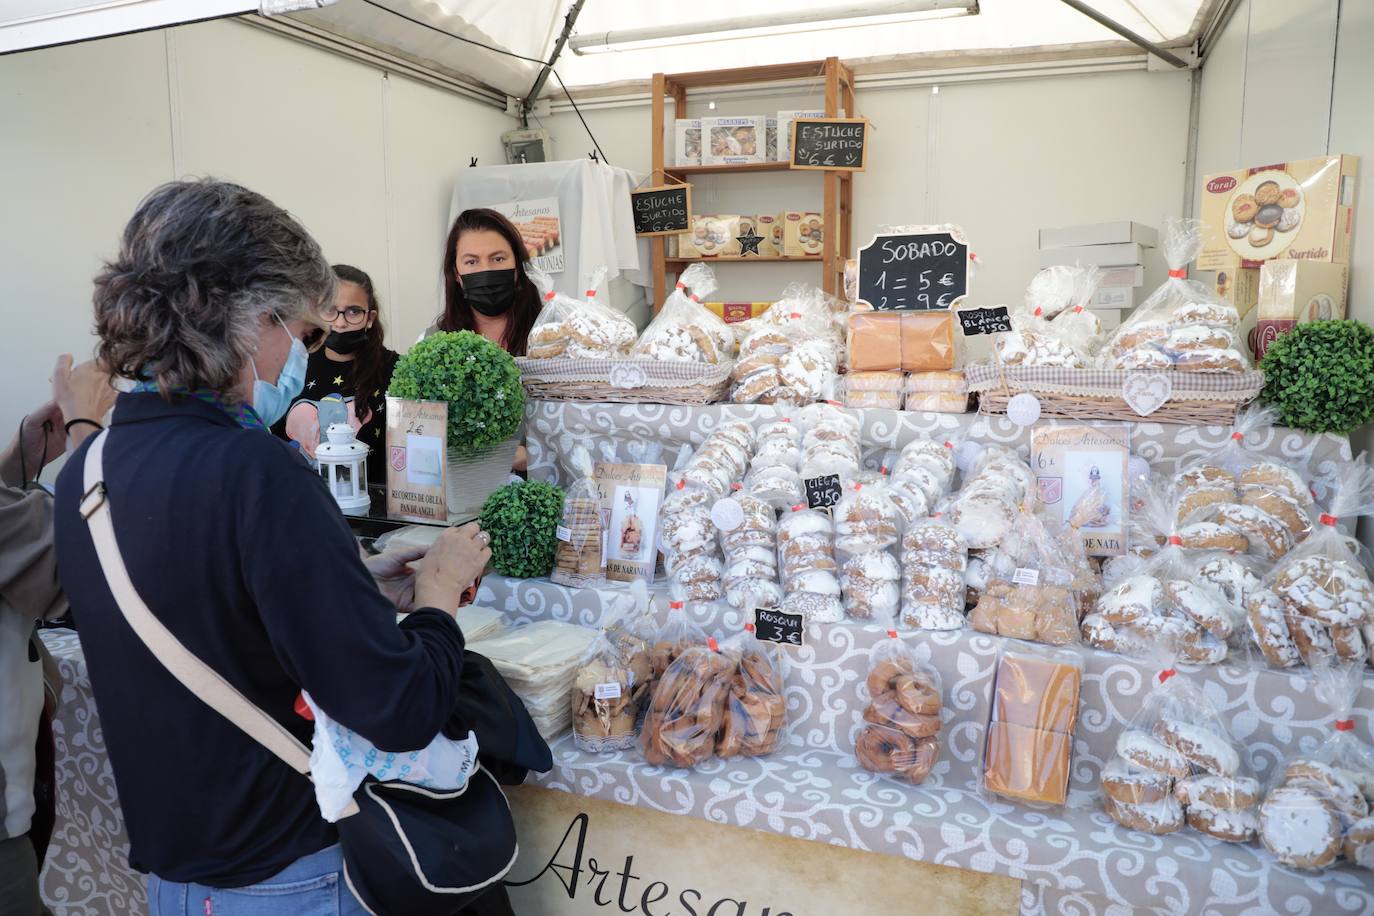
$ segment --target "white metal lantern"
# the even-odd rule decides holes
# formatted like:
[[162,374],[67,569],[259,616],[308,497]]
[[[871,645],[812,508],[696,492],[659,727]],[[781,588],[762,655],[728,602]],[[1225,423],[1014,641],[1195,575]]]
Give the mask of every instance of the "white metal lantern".
[[352,427],[345,423],[330,424],[326,432],[327,441],[320,444],[315,452],[320,474],[339,507],[346,514],[365,514],[370,506],[370,498],[367,491],[366,458],[370,451],[369,447],[357,441]]

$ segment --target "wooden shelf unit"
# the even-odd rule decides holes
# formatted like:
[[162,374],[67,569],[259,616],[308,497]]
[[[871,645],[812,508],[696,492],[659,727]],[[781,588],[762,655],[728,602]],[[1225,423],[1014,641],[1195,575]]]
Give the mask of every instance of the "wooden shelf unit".
[[[857,117],[852,69],[833,57],[821,61],[674,74],[655,73],[652,82],[652,184],[666,184],[665,174],[681,179],[696,175],[739,174],[790,170],[787,161],[727,166],[666,166],[666,98],[674,100],[676,117],[685,117],[689,89],[820,78],[825,80],[825,110],[827,117],[837,117],[842,108],[849,117]],[[798,263],[810,261],[822,264],[822,289],[833,295],[840,292],[846,254],[852,250],[853,173],[839,171],[797,172],[798,176],[821,174],[823,182],[824,251],[821,257],[688,259],[667,257],[667,238],[659,235],[651,239],[654,308],[655,312],[663,305],[669,290],[667,274],[680,272],[681,265],[703,261],[721,263]]]

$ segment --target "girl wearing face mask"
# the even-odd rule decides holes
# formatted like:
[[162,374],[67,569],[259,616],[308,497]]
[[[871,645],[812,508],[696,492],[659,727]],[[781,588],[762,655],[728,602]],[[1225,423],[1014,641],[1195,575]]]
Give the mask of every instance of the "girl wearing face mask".
[[443,264],[445,308],[429,331],[475,331],[500,346],[514,356],[524,356],[528,337],[540,309],[538,290],[525,272],[528,253],[519,233],[506,217],[493,210],[476,207],[462,212],[455,221],[447,238]]
[[[489,536],[475,525],[446,529],[427,553],[384,554],[366,561],[321,478],[295,451],[268,433],[303,389],[310,349],[326,341],[319,310],[333,299],[336,280],[318,245],[293,217],[264,197],[235,184],[206,180],[164,184],[146,197],[125,228],[117,253],[96,276],[93,300],[100,364],[122,378],[141,380],[135,390],[118,395],[110,427],[86,440],[60,474],[53,513],[59,577],[78,625],[128,835],[130,864],[146,874],[152,916],[249,913],[259,916],[365,916],[348,888],[336,827],[322,818],[311,782],[183,686],[132,629],[112,591],[83,508],[94,495],[104,502],[129,582],[153,618],[229,685],[308,748],[314,726],[296,711],[304,690],[343,725],[386,750],[422,749],[450,722],[464,677],[463,637],[454,619],[462,595],[490,560]],[[85,487],[84,466],[93,442],[102,449],[102,487]],[[500,882],[476,904],[492,901],[487,913],[511,912]],[[404,564],[418,560],[418,571],[407,578]]]
[[337,264],[331,269],[337,281],[332,302],[321,309],[321,317],[330,324],[321,349],[309,355],[302,391],[285,417],[271,428],[280,437],[299,441],[303,450],[312,455],[321,437],[314,403],[334,394],[353,401],[348,414],[358,440],[371,449],[367,459],[368,483],[382,485],[386,482],[385,432],[386,424],[386,392],[399,354],[384,346],[384,333],[372,280],[367,273],[351,265]]

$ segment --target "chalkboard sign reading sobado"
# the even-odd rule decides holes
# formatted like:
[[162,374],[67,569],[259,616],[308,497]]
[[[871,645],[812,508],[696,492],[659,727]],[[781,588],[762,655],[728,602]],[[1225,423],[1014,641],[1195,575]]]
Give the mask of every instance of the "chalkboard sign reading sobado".
[[945,310],[953,308],[968,294],[969,249],[961,230],[956,227],[943,227],[931,230],[878,235],[859,252],[859,273],[858,298],[878,310]]
[[652,187],[631,191],[634,230],[637,235],[649,236],[675,234],[691,230],[691,188],[689,184],[680,184]]
[[798,118],[793,122],[790,167],[796,169],[863,171],[866,166],[866,145],[868,122],[861,118]]
[[964,334],[970,336],[1010,332],[1011,328],[1007,306],[993,306],[995,307],[966,309],[957,312]]

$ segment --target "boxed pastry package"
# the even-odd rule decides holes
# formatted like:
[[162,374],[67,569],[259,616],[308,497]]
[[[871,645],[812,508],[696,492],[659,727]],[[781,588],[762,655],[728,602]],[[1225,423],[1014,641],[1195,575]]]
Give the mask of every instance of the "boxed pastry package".
[[[1277,562],[1251,597],[1248,608],[1252,637],[1268,663],[1275,667],[1291,667],[1301,662],[1313,667],[1330,658],[1367,661],[1374,658],[1374,588],[1366,572],[1369,567],[1360,542],[1337,528],[1340,520],[1374,513],[1374,471],[1363,452],[1357,459],[1337,467],[1326,512],[1321,512],[1310,535]],[[1273,487],[1273,495],[1292,492],[1274,484],[1281,479],[1275,475],[1258,489]]]
[[723,723],[716,742],[716,756],[722,759],[763,756],[774,752],[786,736],[787,706],[785,696],[785,657],[777,645],[757,640],[753,623],[746,623],[742,632],[728,641],[724,654],[737,662],[731,677],[723,714]]
[[[772,243],[772,233],[778,219],[777,215],[746,215],[739,217],[739,231],[736,242],[740,250],[736,253],[743,257],[760,258],[777,257],[780,252]],[[757,237],[758,241],[752,248],[747,248],[743,242],[738,240],[743,237]]]
[[947,413],[966,413],[969,407],[968,383],[961,370],[935,371],[911,372],[906,379],[904,406],[906,410]]
[[863,712],[863,721],[855,741],[855,756],[865,770],[918,786],[928,779],[939,758],[942,702],[942,688],[938,673],[930,666],[919,662],[888,620],[887,638],[880,640],[872,649],[866,684],[868,703]]
[[1240,321],[1237,339],[1247,353],[1254,355],[1254,333],[1258,316],[1257,307],[1259,298],[1260,268],[1233,267],[1216,271],[1214,277],[1214,290],[1218,298],[1237,309]]
[[998,657],[980,783],[988,793],[1025,802],[1059,806],[1067,802],[1071,768],[1072,746],[1076,730],[1082,674],[1082,657],[1075,652],[1008,645],[1002,649]]
[[681,166],[686,165],[703,165],[702,146],[702,119],[676,119],[674,123],[674,164]]
[[1345,318],[1349,267],[1345,264],[1295,260],[1270,260],[1260,270],[1255,324],[1254,355],[1256,360],[1261,359],[1276,339],[1301,323]]
[[954,314],[948,310],[916,311],[871,311],[856,310],[848,314],[848,366],[851,371],[878,371],[899,369],[911,372],[923,372],[953,369],[957,363]]
[[[778,145],[778,161],[789,161],[791,157],[792,143],[792,122],[798,118],[823,118],[827,116],[824,110],[779,110],[776,116]],[[844,117],[843,109],[838,117]]]
[[1239,318],[1236,308],[1218,299],[1212,289],[1202,283],[1187,279],[1187,265],[1195,258],[1201,242],[1201,225],[1195,220],[1168,220],[1165,225],[1162,249],[1169,268],[1169,278],[1109,337],[1100,358],[1102,369],[1140,369],[1203,372],[1241,372],[1251,368],[1243,341],[1238,338]]
[[1166,649],[1154,656],[1153,687],[1140,710],[1117,736],[1115,756],[1103,767],[1101,782],[1103,810],[1122,827],[1155,835],[1174,833],[1185,827],[1226,842],[1246,843],[1256,839],[1259,823],[1260,784],[1253,776],[1242,750],[1201,688],[1178,672]]
[[1349,263],[1359,157],[1339,155],[1231,171],[1203,177],[1201,211],[1204,235],[1197,265],[1202,270],[1221,270],[1257,266],[1270,259],[1309,260]]
[[718,736],[723,726],[737,660],[722,652],[713,637],[700,644],[687,647],[665,670],[654,686],[650,708],[645,717],[640,736],[640,745],[646,762],[655,766],[696,767],[715,756]]
[[733,257],[740,255],[740,244],[737,238],[743,233],[741,217],[734,215],[695,215],[693,219],[693,226],[691,238],[693,256],[707,258],[724,256]]
[[1360,868],[1374,869],[1374,818],[1370,807],[1374,799],[1374,748],[1356,736],[1354,713],[1363,682],[1363,666],[1357,662],[1327,662],[1313,671],[1317,697],[1332,710],[1325,739],[1309,752],[1294,754],[1276,768],[1274,778],[1259,807],[1258,832],[1262,844],[1283,866],[1309,871],[1336,865],[1341,859]]
[[607,528],[600,503],[600,490],[593,478],[594,462],[588,449],[568,436],[562,444],[568,446],[569,468],[575,476],[574,483],[565,491],[563,516],[556,530],[558,542],[553,569],[549,575],[552,582],[578,588],[595,587],[605,582],[606,567]]
[[626,315],[597,301],[596,290],[603,284],[607,271],[605,267],[598,267],[588,285],[588,298],[579,301],[554,290],[552,278],[537,268],[531,266],[526,270],[531,280],[541,292],[544,304],[531,329],[528,341],[526,357],[530,359],[546,359],[558,357],[589,359],[611,359],[628,356],[638,333],[634,322]]
[[761,214],[754,217],[754,230],[761,239],[758,245],[758,253],[761,258],[776,258],[782,255],[784,246],[783,237],[783,231],[784,219],[783,214]]
[[787,211],[783,216],[783,255],[789,257],[820,257],[824,250],[824,220],[822,214],[815,212]]
[[1094,266],[1054,266],[1042,270],[1033,278],[1027,289],[1024,305],[1013,310],[1010,317],[1011,332],[995,335],[994,352],[999,363],[1008,366],[1033,366],[1067,368],[1086,368],[1100,346],[1103,330],[1100,320],[1089,307],[1104,274]]
[[694,264],[687,267],[679,277],[674,290],[633,348],[632,355],[677,362],[692,362],[716,365],[733,360],[735,346],[734,335],[721,318],[700,304],[716,287],[715,276],[705,264]]
[[705,118],[701,119],[702,138],[705,145],[703,152],[703,165],[728,165],[765,162],[767,134],[766,118],[751,116]]
[[843,399],[845,406],[855,408],[874,408],[901,409],[903,402],[903,394],[905,383],[905,374],[899,370],[885,370],[881,371],[851,371],[842,378]]

